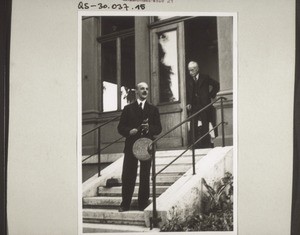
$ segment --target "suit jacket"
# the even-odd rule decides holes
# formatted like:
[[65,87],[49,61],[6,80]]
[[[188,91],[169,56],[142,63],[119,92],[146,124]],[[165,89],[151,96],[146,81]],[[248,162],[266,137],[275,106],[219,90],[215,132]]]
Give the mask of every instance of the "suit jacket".
[[159,112],[157,108],[146,101],[143,110],[139,107],[137,101],[135,102],[124,107],[121,116],[120,121],[118,125],[118,131],[122,136],[126,137],[125,144],[124,153],[132,153],[132,147],[134,143],[137,139],[141,137],[140,130],[136,135],[130,136],[129,133],[132,128],[137,128],[141,125],[144,120],[148,118],[149,128],[149,132],[142,137],[147,137],[153,140],[155,135],[161,134],[162,129]]
[[[216,95],[220,88],[219,83],[205,74],[199,74],[199,77],[197,82],[195,83],[194,79],[192,78],[188,79],[187,84],[187,104],[191,104],[192,106],[192,110],[195,108],[200,109],[207,105],[211,102],[211,99],[216,97]],[[210,91],[210,87],[212,88]]]

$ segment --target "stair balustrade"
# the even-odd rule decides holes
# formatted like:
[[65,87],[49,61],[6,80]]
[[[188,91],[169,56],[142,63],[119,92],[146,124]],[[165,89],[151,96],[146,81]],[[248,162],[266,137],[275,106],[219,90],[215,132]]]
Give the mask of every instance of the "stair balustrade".
[[[219,98],[207,105],[203,108],[191,115],[183,121],[176,125],[168,131],[159,136],[151,142],[148,147],[148,151],[152,156],[152,199],[153,210],[152,215],[150,219],[150,229],[158,226],[158,223],[162,221],[158,216],[156,205],[156,177],[178,159],[185,153],[190,149],[192,149],[192,155],[193,175],[196,174],[195,169],[195,145],[216,129],[221,125],[222,131],[222,147],[225,147],[225,140],[224,125],[227,125],[228,123],[224,121],[224,106],[223,102],[228,99],[224,97],[219,97]],[[157,142],[168,134],[189,121],[190,121],[191,137],[191,143],[181,154],[176,157],[168,164],[156,173],[155,157],[156,147]],[[206,110],[219,100],[221,104],[221,122],[215,125],[212,129],[205,133],[196,140],[195,139],[195,135],[194,128],[195,117],[202,112]]]
[[120,118],[120,116],[117,116],[96,127],[82,134],[82,138],[83,137],[91,133],[94,133],[96,130],[98,135],[97,146],[97,151],[89,156],[82,160],[82,163],[85,163],[84,162],[92,157],[97,154],[98,156],[98,177],[101,176],[101,165],[100,167],[101,161],[101,152],[109,147],[119,141],[124,137],[122,136],[114,141],[110,143],[101,149],[101,130],[100,132],[101,127],[102,127]]
[[[102,175],[100,174],[101,170],[100,168],[101,160],[101,152],[119,141],[124,138],[126,137],[122,136],[118,138],[101,149],[101,134],[100,129],[106,125],[120,118],[120,116],[117,116],[96,127],[82,134],[82,138],[83,137],[91,133],[95,133],[93,132],[97,131],[98,135],[97,147],[97,151],[89,156],[82,160],[82,163],[89,159],[93,156],[97,154],[98,156],[98,177]],[[136,128],[139,129],[140,129],[142,125],[141,125]]]
[[[223,102],[228,99],[224,97],[220,97],[203,108],[194,113],[184,120],[166,132],[156,138],[152,141],[148,147],[148,151],[151,155],[152,161],[152,201],[153,209],[152,216],[150,219],[150,230],[158,226],[158,224],[161,220],[161,218],[158,218],[156,199],[157,192],[156,191],[156,177],[171,165],[178,159],[182,156],[190,149],[192,150],[192,156],[193,174],[196,174],[195,169],[195,145],[198,143],[208,135],[214,130],[221,126],[222,130],[222,146],[225,147],[225,140],[224,125],[227,125],[227,122],[224,122],[224,106]],[[156,173],[156,166],[155,159],[156,145],[158,141],[173,131],[187,122],[190,122],[191,136],[191,144],[180,154],[176,157],[169,163],[161,169]],[[212,129],[195,140],[194,126],[195,118],[198,115],[202,112],[206,110],[220,100],[221,108],[221,122],[212,127]],[[97,147],[97,151],[84,159],[82,163],[89,159],[93,156],[97,154],[98,156],[98,178],[100,175],[101,152],[115,143],[119,141],[124,137],[122,136],[101,149],[101,135],[100,128],[120,118],[120,116],[117,116],[94,128],[82,134],[82,137],[94,132],[97,131],[98,135]]]

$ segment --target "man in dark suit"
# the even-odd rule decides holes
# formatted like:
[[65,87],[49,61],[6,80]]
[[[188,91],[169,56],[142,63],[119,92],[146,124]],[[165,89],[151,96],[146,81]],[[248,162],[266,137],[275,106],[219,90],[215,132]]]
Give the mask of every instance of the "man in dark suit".
[[[142,81],[136,87],[137,101],[128,105],[123,109],[118,127],[118,131],[122,136],[126,137],[124,152],[125,153],[123,165],[122,178],[122,202],[119,211],[121,212],[129,210],[134,189],[137,173],[138,159],[133,154],[132,148],[135,141],[141,137],[141,132],[143,132],[143,137],[147,137],[154,140],[154,135],[158,135],[162,130],[158,108],[148,103],[146,99],[148,95],[148,85]],[[150,191],[150,177],[151,159],[146,161],[140,161],[140,183],[138,195],[138,204],[139,210],[143,210],[147,207]]]
[[[191,76],[187,81],[187,110],[193,114],[207,105],[211,103],[211,99],[216,97],[216,95],[220,88],[219,83],[215,80],[209,77],[208,75],[199,73],[199,67],[197,62],[191,61],[188,65],[188,69]],[[209,131],[209,122],[215,123],[215,116],[214,114],[215,110],[213,106],[202,112],[194,118],[194,125],[190,128],[194,128],[195,140],[196,140]],[[208,135],[194,147],[198,148],[208,148],[212,147],[210,136]]]

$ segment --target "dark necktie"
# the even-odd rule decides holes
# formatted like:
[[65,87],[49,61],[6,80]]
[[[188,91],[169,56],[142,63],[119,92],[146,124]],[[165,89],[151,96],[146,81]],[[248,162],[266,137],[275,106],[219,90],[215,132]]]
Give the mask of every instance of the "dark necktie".
[[142,102],[140,102],[139,105],[140,109],[143,110],[142,106]]

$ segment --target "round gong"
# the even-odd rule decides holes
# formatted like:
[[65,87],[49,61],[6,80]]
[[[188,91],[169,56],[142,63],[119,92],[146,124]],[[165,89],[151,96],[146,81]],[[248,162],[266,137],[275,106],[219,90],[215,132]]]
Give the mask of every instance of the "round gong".
[[133,153],[135,157],[139,160],[144,161],[151,159],[151,156],[148,151],[148,147],[152,142],[152,140],[148,138],[141,138],[137,140],[136,140],[133,146]]

